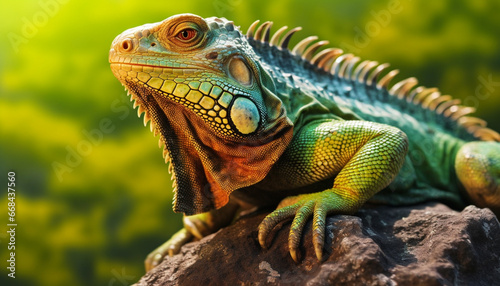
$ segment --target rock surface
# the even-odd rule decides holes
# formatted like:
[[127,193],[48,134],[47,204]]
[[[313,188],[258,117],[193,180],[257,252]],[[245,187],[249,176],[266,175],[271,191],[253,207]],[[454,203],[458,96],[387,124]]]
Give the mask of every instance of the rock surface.
[[330,235],[326,238],[324,262],[317,262],[312,245],[311,222],[307,226],[301,243],[302,261],[296,265],[288,253],[287,241],[290,222],[281,224],[282,228],[273,232],[275,236],[268,250],[261,250],[257,240],[257,228],[266,213],[250,215],[206,238],[183,246],[180,254],[168,258],[147,274],[135,286],[154,285],[432,285],[500,285],[500,225],[495,215],[489,210],[469,206],[460,213],[440,204],[427,204],[414,207],[366,207],[354,216],[338,215],[327,218],[327,230]]

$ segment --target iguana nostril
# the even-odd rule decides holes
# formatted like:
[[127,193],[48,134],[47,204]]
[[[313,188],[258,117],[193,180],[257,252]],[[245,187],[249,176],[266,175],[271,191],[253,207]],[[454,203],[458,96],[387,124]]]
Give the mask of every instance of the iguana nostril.
[[130,39],[126,39],[122,41],[121,46],[122,50],[128,52],[133,50],[133,43]]
[[211,52],[207,54],[206,57],[208,59],[212,60],[217,59],[218,55],[218,53],[216,52]]

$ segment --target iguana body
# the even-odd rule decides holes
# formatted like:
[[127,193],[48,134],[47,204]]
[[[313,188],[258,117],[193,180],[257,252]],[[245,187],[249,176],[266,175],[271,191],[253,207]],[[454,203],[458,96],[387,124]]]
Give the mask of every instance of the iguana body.
[[390,204],[410,204],[427,200],[440,200],[458,208],[471,202],[498,212],[500,208],[500,143],[500,135],[485,127],[485,121],[466,116],[474,110],[460,105],[450,97],[440,95],[436,89],[414,88],[417,82],[411,78],[389,86],[397,71],[382,72],[388,66],[369,61],[360,62],[358,58],[335,49],[316,50],[326,43],[313,37],[306,38],[291,49],[287,48],[290,38],[298,29],[293,29],[283,36],[286,26],[270,37],[270,21],[260,25],[256,21],[244,36],[229,20],[215,18],[204,18],[184,13],[159,23],[146,25],[125,31],[113,41],[110,58],[113,73],[129,91],[146,123],[151,119],[151,130],[160,135],[160,146],[164,146],[164,157],[170,164],[174,185],[174,211],[185,213],[184,228],[148,257],[145,267],[152,268],[168,253],[172,254],[193,237],[201,237],[231,223],[240,204],[263,206],[279,204],[277,210],[267,216],[259,228],[259,241],[264,248],[268,234],[279,221],[293,218],[289,242],[290,252],[295,261],[302,230],[308,219],[313,216],[313,240],[317,257],[321,259],[325,232],[324,225],[326,215],[338,213],[354,214],[367,200]]

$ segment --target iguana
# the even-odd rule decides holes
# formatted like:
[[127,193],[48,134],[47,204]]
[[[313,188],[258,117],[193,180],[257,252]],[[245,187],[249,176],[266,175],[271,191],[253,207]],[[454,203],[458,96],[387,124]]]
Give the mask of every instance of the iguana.
[[205,19],[191,14],[180,14],[155,24],[148,24],[125,31],[112,42],[109,58],[112,71],[129,93],[140,116],[144,112],[144,125],[148,122],[155,136],[159,134],[159,143],[172,176],[174,193],[173,210],[184,213],[184,228],[146,258],[146,268],[151,269],[167,255],[177,253],[182,245],[194,238],[201,238],[231,223],[242,206],[279,206],[259,224],[258,241],[265,249],[269,232],[280,222],[293,218],[289,235],[289,251],[294,260],[298,261],[298,248],[304,226],[311,217],[313,221],[313,243],[316,256],[321,262],[323,251],[326,216],[332,214],[353,214],[367,201],[396,205],[438,200],[457,208],[473,203],[481,207],[489,207],[498,214],[500,207],[500,134],[486,127],[486,121],[470,116],[475,109],[459,105],[459,101],[432,88],[418,87],[416,78],[409,78],[390,85],[398,70],[386,71],[388,64],[366,61],[335,48],[321,48],[328,43],[309,36],[292,48],[288,48],[292,35],[301,29],[282,27],[271,36],[272,22],[254,22],[244,35],[230,20],[214,17]]

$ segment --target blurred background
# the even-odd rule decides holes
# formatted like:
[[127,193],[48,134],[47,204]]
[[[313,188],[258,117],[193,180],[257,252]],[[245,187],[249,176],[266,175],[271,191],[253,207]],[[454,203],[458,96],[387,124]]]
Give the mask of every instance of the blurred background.
[[[263,1],[225,0],[193,1],[107,1],[39,0],[3,1],[0,18],[0,187],[0,285],[126,285],[134,283],[144,274],[143,261],[146,255],[181,227],[181,216],[171,211],[172,193],[170,179],[155,138],[137,117],[122,87],[112,74],[108,64],[108,49],[113,38],[126,29],[146,23],[160,21],[174,14],[189,12],[206,17],[219,16],[234,20],[244,31],[256,19],[274,21],[273,31],[284,25],[304,27],[293,43],[308,35],[315,35],[362,58],[386,62],[401,70],[400,79],[415,75],[422,85],[440,88],[442,92],[462,99],[467,105],[477,107],[477,116],[487,120],[493,129],[500,131],[500,16],[500,0],[481,1],[449,0],[305,1],[297,0]],[[7,229],[7,174],[10,170],[16,172],[16,280],[7,277],[8,242]]]

